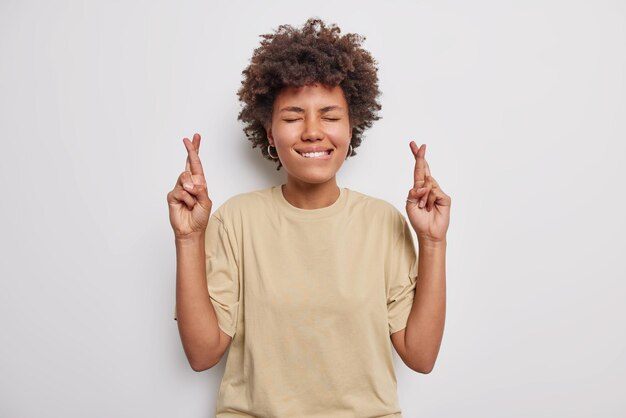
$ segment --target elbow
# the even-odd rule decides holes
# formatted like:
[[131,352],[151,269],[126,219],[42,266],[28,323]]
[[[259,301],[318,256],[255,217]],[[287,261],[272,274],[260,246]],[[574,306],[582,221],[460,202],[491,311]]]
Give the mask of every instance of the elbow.
[[205,366],[201,365],[191,364],[191,367],[193,371],[197,372],[201,372],[207,370],[211,368],[211,366]]
[[414,371],[421,374],[429,374],[433,371],[438,355],[438,350],[432,350],[420,349],[416,350],[410,351],[407,357],[407,366]]
[[426,360],[422,361],[414,362],[408,366],[414,371],[421,374],[430,374],[434,368],[435,362],[435,360]]
[[210,369],[219,363],[222,357],[216,353],[208,355],[202,355],[188,356],[188,360],[189,364],[193,371],[197,372],[201,372]]
[[211,367],[212,366],[208,365],[202,363],[189,361],[190,366],[192,370],[196,372],[201,372],[210,369]]
[[423,365],[415,367],[412,367],[413,370],[418,373],[423,374],[428,374],[433,370],[434,366],[434,364],[430,365]]
[[216,365],[219,361],[216,362],[203,360],[201,361],[189,359],[189,364],[193,371],[197,372],[201,372],[210,369]]
[[224,351],[219,346],[210,348],[203,346],[202,347],[186,345],[183,343],[186,355],[189,365],[194,372],[201,372],[210,369],[219,363],[223,355]]

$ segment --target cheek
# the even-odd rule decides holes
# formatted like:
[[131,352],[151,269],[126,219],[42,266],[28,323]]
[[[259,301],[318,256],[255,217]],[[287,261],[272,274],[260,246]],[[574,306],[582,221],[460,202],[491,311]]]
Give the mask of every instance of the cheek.
[[280,128],[278,129],[274,129],[272,132],[275,145],[275,146],[279,147],[283,146],[286,142],[286,138],[290,138],[288,132],[284,129]]
[[331,127],[327,130],[328,135],[329,135],[335,140],[344,142],[348,143],[350,141],[351,133],[351,129],[349,124],[338,124]]

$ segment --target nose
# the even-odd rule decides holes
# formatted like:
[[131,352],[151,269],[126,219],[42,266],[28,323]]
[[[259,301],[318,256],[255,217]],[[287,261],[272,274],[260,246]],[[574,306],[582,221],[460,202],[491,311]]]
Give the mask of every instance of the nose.
[[323,131],[319,122],[316,118],[306,118],[304,125],[304,129],[300,138],[305,141],[311,141],[320,140],[324,138]]

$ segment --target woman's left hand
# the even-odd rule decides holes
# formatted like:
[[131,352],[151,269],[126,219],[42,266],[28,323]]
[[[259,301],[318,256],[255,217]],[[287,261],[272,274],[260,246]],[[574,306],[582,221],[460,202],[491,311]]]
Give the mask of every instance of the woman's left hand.
[[445,241],[450,219],[451,198],[443,192],[431,174],[428,164],[425,159],[426,143],[419,147],[412,140],[409,145],[415,158],[414,179],[414,186],[409,192],[406,204],[407,215],[420,243],[436,243]]

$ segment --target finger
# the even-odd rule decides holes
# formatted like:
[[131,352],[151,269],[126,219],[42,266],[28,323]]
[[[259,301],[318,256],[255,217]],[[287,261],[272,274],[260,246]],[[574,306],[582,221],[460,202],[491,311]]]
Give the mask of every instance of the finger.
[[197,196],[203,189],[206,190],[206,183],[201,176],[197,176],[191,175],[187,181],[183,185],[184,189],[188,192],[194,196]]
[[193,184],[193,188],[189,189],[186,189],[187,192],[196,198],[197,201],[203,209],[210,210],[212,206],[212,202],[208,196],[206,181],[202,180]]
[[185,191],[195,197],[202,207],[208,210],[212,207],[212,202],[208,196],[207,185],[203,175],[193,175],[189,172],[185,171],[179,177],[177,184],[176,189]]
[[204,175],[202,165],[197,152],[194,147],[193,143],[186,138],[184,138],[183,141],[188,152],[188,158],[189,162],[190,170],[193,175]]
[[421,198],[418,204],[418,205],[420,208],[424,208],[426,204],[432,189],[430,186],[426,186],[426,191]]
[[427,177],[432,183],[434,189],[441,189],[438,183],[435,178],[429,175]]
[[[196,133],[195,133],[193,137],[193,139],[192,143],[197,153],[199,154],[199,148],[200,146],[201,138],[200,134]],[[186,160],[186,164],[185,171],[191,171],[190,163],[189,161],[189,157],[187,157]],[[184,138],[187,139],[189,138]]]
[[426,189],[426,191],[422,196],[420,199],[418,206],[421,208],[425,208],[428,202],[430,195],[436,187],[435,183],[433,178],[429,176],[425,176],[424,186],[422,187]]
[[200,134],[196,133],[193,136],[192,145],[193,143],[194,148],[199,155],[200,140],[201,140]]
[[422,144],[422,146],[418,148],[414,141],[411,141],[410,146],[416,160],[414,170],[414,187],[419,188],[424,185],[426,172],[425,167],[425,159],[424,159],[426,148],[426,144]]
[[431,176],[431,172],[430,171],[428,162],[425,160],[424,159],[425,165],[425,172],[426,176]]
[[207,207],[206,205],[211,203],[208,197],[207,184],[203,175],[194,175],[189,172],[184,172],[180,175],[177,187],[179,189],[183,189],[190,194],[203,204],[203,207]]
[[184,190],[177,189],[171,192],[171,197],[168,201],[172,203],[178,203],[183,202],[189,209],[193,209],[196,203],[196,199]]
[[419,148],[414,141],[411,141],[410,144],[409,144],[414,157],[416,157],[418,153]]
[[432,208],[440,208],[445,206],[450,207],[451,205],[451,199],[452,198],[439,189],[436,193],[436,198],[433,203]]
[[194,184],[193,179],[191,172],[187,171],[183,171],[179,176],[177,180],[177,182],[175,186],[175,189],[185,190],[189,189],[188,184],[192,189]]
[[427,190],[426,186],[421,188],[413,188],[409,190],[409,193],[407,197],[407,204],[411,206],[414,206],[418,204],[420,199],[421,199]]
[[[189,157],[187,154],[186,160],[185,171],[189,171],[190,172],[191,170],[189,158]],[[183,138],[183,142],[185,142],[185,139],[189,140],[188,139],[189,138],[185,138],[187,137]],[[184,145],[186,146],[185,143]]]
[[423,186],[421,187],[431,186],[429,187],[433,190],[437,189],[441,189],[439,185],[436,180],[432,176],[426,175],[425,178],[425,182]]
[[427,187],[423,187],[419,188],[413,188],[409,190],[408,199],[414,199],[423,197],[425,193],[425,192],[429,191]]
[[203,186],[205,187],[208,185],[207,184],[203,175],[191,175],[191,178],[193,185]]
[[433,209],[436,201],[440,198],[439,193],[441,193],[437,190],[431,190],[431,192],[427,200],[426,206],[426,210],[429,212]]

